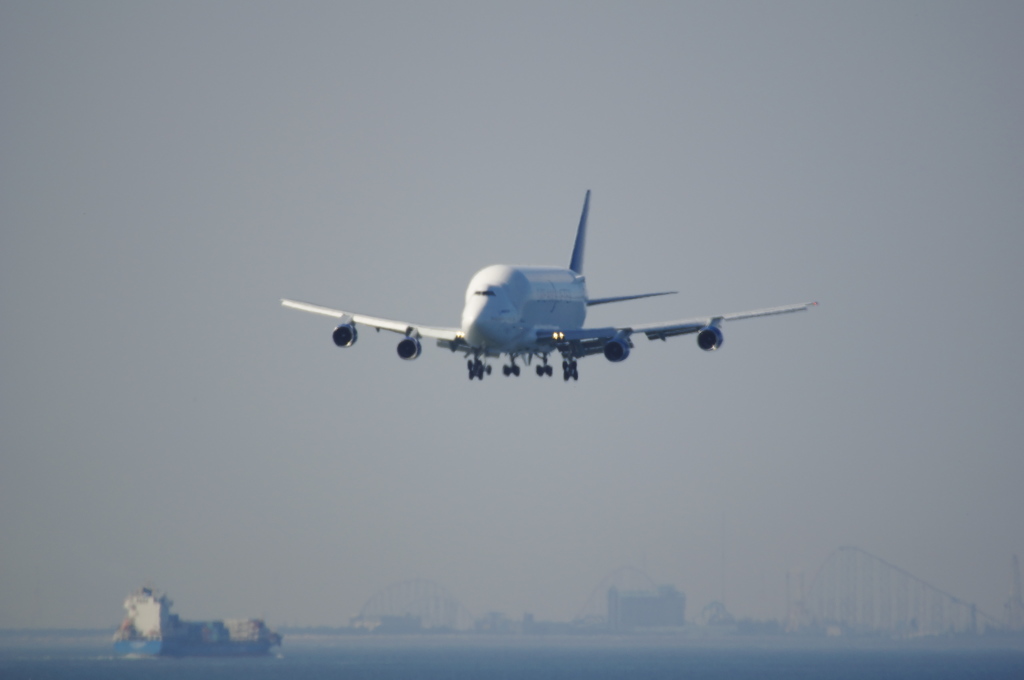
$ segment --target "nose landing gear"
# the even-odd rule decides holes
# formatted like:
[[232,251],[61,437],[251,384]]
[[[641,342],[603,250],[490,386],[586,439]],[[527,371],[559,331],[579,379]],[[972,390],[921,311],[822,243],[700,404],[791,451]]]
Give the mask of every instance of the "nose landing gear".
[[568,381],[571,379],[578,380],[577,362],[573,360],[562,361],[563,375],[563,380]]

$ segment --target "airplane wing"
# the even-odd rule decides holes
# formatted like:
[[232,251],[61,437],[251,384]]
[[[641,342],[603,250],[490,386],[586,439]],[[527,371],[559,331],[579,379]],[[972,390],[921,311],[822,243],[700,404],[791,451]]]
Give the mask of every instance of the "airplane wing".
[[375,317],[352,312],[344,311],[304,302],[286,299],[282,299],[281,304],[286,307],[334,318],[345,323],[352,323],[365,325],[380,330],[386,330],[413,337],[427,337],[450,342],[455,342],[461,340],[461,329],[453,328],[426,326],[407,322]]
[[804,311],[816,306],[818,302],[809,302],[775,307],[730,314],[664,323],[647,324],[631,327],[627,329],[630,333],[643,333],[651,340],[659,339],[664,340],[669,337],[698,332],[703,329],[721,322]]
[[573,330],[541,330],[537,332],[537,343],[554,348],[568,344],[573,346],[577,355],[582,356],[604,352],[604,344],[615,337],[627,339],[635,333],[643,333],[651,340],[659,339],[664,340],[673,336],[696,333],[710,327],[718,327],[721,322],[804,311],[816,306],[818,302],[809,302],[761,309],[744,312],[676,321],[621,327],[588,328]]

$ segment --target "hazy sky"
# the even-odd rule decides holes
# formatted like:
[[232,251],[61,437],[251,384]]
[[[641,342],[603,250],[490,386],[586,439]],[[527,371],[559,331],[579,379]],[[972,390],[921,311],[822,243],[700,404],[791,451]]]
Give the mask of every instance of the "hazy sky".
[[[783,617],[786,572],[812,574],[837,546],[857,545],[998,617],[1010,592],[1010,555],[1023,554],[1024,324],[1024,3],[632,2],[481,3],[7,2],[0,10],[0,627],[116,626],[124,596],[147,580],[170,593],[185,618],[264,615],[271,624],[345,624],[378,589],[409,578],[434,579],[473,612],[569,620],[608,572],[630,564],[687,593],[689,618],[720,597],[736,616]],[[428,324],[457,325],[465,286],[476,270],[493,263],[566,265],[585,190],[592,189],[587,280],[594,297],[677,288],[678,296],[594,308],[592,324],[644,323],[819,299],[811,313],[726,324],[723,350],[704,354],[690,336],[661,343],[640,338],[626,363],[585,359],[578,384],[533,375],[468,382],[463,358],[429,345],[415,363],[395,357],[396,335],[365,330],[351,350],[332,346],[330,320],[280,308],[281,296]]]

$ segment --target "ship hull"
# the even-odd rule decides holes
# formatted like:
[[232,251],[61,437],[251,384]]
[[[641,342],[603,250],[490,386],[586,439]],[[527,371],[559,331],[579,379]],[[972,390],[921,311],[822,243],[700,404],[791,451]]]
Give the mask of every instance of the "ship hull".
[[159,656],[163,645],[161,640],[124,640],[114,642],[114,652],[119,655],[126,656]]
[[207,643],[181,642],[168,640],[122,640],[114,642],[114,652],[119,655],[126,656],[152,656],[175,657],[208,656],[221,657],[246,656],[259,656],[268,654],[271,644],[262,641]]
[[114,653],[126,656],[167,657],[205,656],[210,657],[233,657],[267,655],[271,646],[281,645],[281,636],[267,627],[262,619],[230,619],[206,621],[186,621],[170,611],[172,603],[167,596],[148,587],[143,587],[128,597],[124,604],[127,615],[114,637]]

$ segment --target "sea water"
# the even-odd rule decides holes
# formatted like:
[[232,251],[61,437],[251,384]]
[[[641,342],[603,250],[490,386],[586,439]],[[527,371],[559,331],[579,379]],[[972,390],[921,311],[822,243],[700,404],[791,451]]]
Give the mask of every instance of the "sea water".
[[8,644],[0,648],[0,680],[119,680],[140,679],[251,680],[272,679],[307,680],[444,680],[481,679],[566,680],[637,679],[650,680],[684,678],[698,680],[890,679],[1001,678],[1024,679],[1024,650],[1013,647],[946,647],[936,644],[919,647],[836,645],[721,644],[712,646],[612,638],[512,639],[354,639],[338,638],[288,644],[266,657],[238,658],[121,658],[94,644]]

